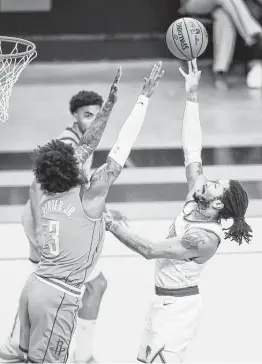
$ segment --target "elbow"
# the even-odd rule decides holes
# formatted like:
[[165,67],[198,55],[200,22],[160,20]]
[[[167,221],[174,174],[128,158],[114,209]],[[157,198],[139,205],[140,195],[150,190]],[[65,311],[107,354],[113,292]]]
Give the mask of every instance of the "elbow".
[[154,255],[154,250],[152,245],[148,245],[142,255],[146,260],[150,260],[155,258]]

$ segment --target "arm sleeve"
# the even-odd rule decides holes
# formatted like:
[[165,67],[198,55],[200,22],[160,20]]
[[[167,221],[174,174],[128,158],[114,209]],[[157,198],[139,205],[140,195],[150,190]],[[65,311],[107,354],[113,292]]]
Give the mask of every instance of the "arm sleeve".
[[202,147],[202,133],[199,115],[199,110],[198,103],[192,102],[187,101],[184,113],[182,128],[182,144],[184,153],[185,163],[186,168],[190,164],[196,162],[202,163],[201,155]]
[[142,95],[140,95],[130,115],[127,119],[125,123],[122,127],[119,133],[118,138],[116,142],[112,148],[108,156],[114,160],[122,167],[123,167],[137,138],[144,122],[147,110],[149,100],[150,99]]

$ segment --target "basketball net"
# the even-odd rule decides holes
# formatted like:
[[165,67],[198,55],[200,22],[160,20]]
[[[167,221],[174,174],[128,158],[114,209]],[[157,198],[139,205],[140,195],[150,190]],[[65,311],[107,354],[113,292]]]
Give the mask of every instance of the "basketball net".
[[4,123],[7,121],[9,116],[8,113],[10,96],[14,85],[18,79],[21,73],[28,64],[37,56],[36,48],[33,42],[17,38],[0,36],[0,121]]

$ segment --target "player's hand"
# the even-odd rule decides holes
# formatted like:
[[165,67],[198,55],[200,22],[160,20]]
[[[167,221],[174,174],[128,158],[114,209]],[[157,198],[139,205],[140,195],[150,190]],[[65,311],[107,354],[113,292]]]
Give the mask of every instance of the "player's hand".
[[150,98],[158,86],[160,80],[163,76],[164,74],[164,70],[162,70],[162,63],[161,61],[157,64],[155,64],[150,74],[149,78],[144,78],[144,82],[143,89],[141,94],[149,98],[149,96]]
[[118,211],[116,210],[108,210],[111,215],[112,219],[117,222],[120,224],[118,225],[124,226],[122,227],[128,228],[128,219]]
[[109,102],[111,104],[115,104],[117,102],[118,90],[118,86],[120,79],[122,75],[122,67],[120,66],[115,77],[112,85],[110,91],[107,102]]
[[189,73],[187,74],[184,72],[182,68],[179,68],[179,71],[184,78],[185,80],[185,88],[187,93],[192,93],[197,91],[197,90],[201,75],[201,71],[198,71],[197,63],[196,59],[192,59],[194,60],[188,62]]

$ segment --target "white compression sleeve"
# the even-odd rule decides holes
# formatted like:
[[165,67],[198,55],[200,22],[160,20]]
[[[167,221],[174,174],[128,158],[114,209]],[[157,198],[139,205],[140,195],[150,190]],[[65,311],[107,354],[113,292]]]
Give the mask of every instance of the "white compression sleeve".
[[112,148],[108,156],[116,161],[120,165],[123,167],[137,138],[139,134],[146,116],[147,109],[149,100],[146,96],[140,95],[130,115],[127,119],[125,123],[122,127],[119,133],[117,141]]
[[198,103],[192,102],[187,101],[184,113],[182,128],[182,144],[184,153],[185,163],[185,167],[192,163],[197,162],[202,163],[201,155],[202,145],[202,133],[199,115],[199,110]]

